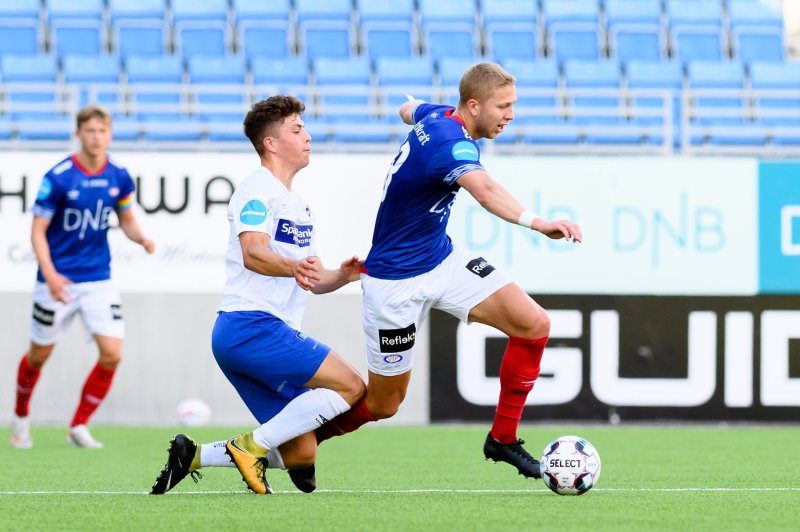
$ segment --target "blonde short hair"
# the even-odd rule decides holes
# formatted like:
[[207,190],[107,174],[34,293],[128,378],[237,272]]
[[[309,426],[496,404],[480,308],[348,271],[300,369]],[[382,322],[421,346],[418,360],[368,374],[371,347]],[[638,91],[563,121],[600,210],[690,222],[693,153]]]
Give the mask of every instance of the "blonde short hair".
[[80,129],[83,124],[93,118],[98,118],[105,122],[110,127],[112,124],[112,116],[102,107],[95,105],[88,105],[80,110],[76,116],[76,129]]
[[462,75],[459,85],[459,105],[465,105],[469,99],[474,99],[481,103],[487,100],[491,96],[493,92],[499,88],[515,84],[515,77],[508,72],[499,65],[494,63],[482,62],[472,66]]

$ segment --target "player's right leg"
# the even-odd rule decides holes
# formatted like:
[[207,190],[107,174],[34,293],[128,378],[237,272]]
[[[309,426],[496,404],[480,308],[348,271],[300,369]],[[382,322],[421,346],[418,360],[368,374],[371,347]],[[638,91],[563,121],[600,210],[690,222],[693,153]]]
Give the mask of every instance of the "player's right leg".
[[16,386],[16,401],[11,426],[11,445],[16,448],[26,449],[32,447],[33,443],[30,431],[29,406],[32,393],[39,378],[42,366],[52,353],[54,345],[43,346],[32,342],[29,351],[24,354],[19,363]]
[[203,476],[196,470],[200,468],[200,448],[192,438],[184,434],[176,434],[170,441],[168,449],[168,460],[153,485],[150,493],[158,495],[166,493],[180,482],[189,474],[196,483]]

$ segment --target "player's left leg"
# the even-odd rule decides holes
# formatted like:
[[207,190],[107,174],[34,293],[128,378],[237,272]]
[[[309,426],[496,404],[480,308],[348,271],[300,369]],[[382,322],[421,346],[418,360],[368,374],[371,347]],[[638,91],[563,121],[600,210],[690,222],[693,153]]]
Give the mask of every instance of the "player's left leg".
[[539,374],[542,355],[549,335],[550,321],[547,313],[516,284],[509,284],[497,291],[472,309],[469,314],[469,320],[491,325],[509,335],[509,341],[501,363],[500,374],[501,391],[492,428],[484,444],[484,454],[487,459],[507,462],[516,467],[520,474],[529,477],[540,478],[539,464],[523,447],[524,442],[517,437],[517,430],[527,398]]
[[87,425],[91,416],[103,401],[111,387],[117,366],[121,359],[122,339],[112,337],[95,335],[95,339],[99,349],[99,360],[88,376],[82,389],[79,403],[71,422],[67,437],[68,442],[75,446],[87,448],[100,448],[104,445],[95,439],[89,431]]

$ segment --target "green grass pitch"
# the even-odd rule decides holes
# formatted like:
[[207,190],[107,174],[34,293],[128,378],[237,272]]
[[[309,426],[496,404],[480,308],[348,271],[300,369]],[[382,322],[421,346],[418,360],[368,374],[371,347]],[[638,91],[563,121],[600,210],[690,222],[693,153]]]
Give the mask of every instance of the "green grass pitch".
[[[800,427],[579,426],[526,425],[519,432],[534,456],[554,437],[576,433],[594,443],[603,461],[602,475],[594,490],[580,497],[557,496],[540,481],[522,478],[508,465],[483,461],[482,445],[488,426],[381,427],[374,425],[322,444],[317,463],[318,491],[304,495],[293,488],[285,472],[270,470],[268,477],[277,494],[261,497],[248,492],[235,468],[207,468],[197,485],[188,478],[165,496],[146,495],[165,461],[167,442],[177,429],[159,428],[96,427],[93,434],[106,445],[102,450],[74,449],[65,444],[63,428],[33,427],[34,449],[18,450],[8,447],[6,430],[0,453],[0,530],[47,530],[338,530],[400,531],[521,530],[798,530],[800,523],[800,460],[796,459]],[[188,431],[199,441],[213,441],[234,435],[243,429],[207,427]]]

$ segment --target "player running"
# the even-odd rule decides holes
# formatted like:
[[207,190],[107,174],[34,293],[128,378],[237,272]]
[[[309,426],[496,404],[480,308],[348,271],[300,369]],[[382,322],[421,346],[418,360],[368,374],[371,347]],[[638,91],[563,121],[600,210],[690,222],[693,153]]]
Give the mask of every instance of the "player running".
[[550,320],[545,310],[483,258],[454,245],[445,230],[459,189],[464,188],[489,212],[502,219],[539,232],[553,239],[583,240],[579,226],[567,220],[548,222],[525,208],[487,173],[480,161],[478,138],[496,138],[514,117],[515,78],[497,64],[479,63],[468,69],[460,80],[458,106],[434,105],[418,100],[406,102],[399,110],[404,122],[413,126],[388,172],[373,235],[372,247],[362,269],[363,324],[366,337],[369,374],[367,393],[353,408],[316,431],[318,441],[355,430],[364,423],[394,416],[404,398],[411,375],[416,332],[432,307],[443,310],[466,322],[477,322],[490,325],[510,336],[500,369],[501,392],[493,424],[484,444],[485,458],[510,463],[525,477],[540,478],[539,463],[524,448],[516,433],[525,402],[539,374],[542,355],[549,336]]
[[80,142],[80,151],[61,161],[44,176],[34,205],[31,238],[38,264],[37,281],[34,287],[30,350],[21,359],[18,371],[16,402],[11,429],[11,445],[17,448],[30,448],[33,444],[30,432],[29,403],[42,367],[50,356],[58,339],[77,314],[81,314],[88,333],[94,338],[99,350],[99,360],[87,378],[67,435],[68,442],[79,447],[99,448],[103,445],[93,438],[86,423],[108,393],[120,358],[124,330],[120,297],[110,278],[110,253],[107,236],[112,213],[116,213],[120,227],[128,239],[141,245],[151,255],[155,249],[154,242],[144,237],[131,208],[134,186],[128,171],[107,158],[107,150],[112,137],[112,118],[106,111],[96,106],[89,106],[78,112],[76,136]]
[[355,369],[329,347],[298,331],[309,291],[318,294],[331,292],[358,278],[362,262],[356,257],[345,260],[337,270],[325,270],[316,254],[314,217],[307,203],[291,189],[296,174],[310,163],[311,139],[302,122],[303,103],[291,96],[275,96],[254,105],[244,120],[244,129],[260,158],[261,166],[246,178],[231,197],[228,210],[230,234],[226,259],[227,281],[212,334],[212,349],[218,364],[261,426],[253,431],[227,440],[198,445],[188,436],[178,433],[170,443],[167,462],[150,493],[164,494],[189,474],[195,479],[198,468],[209,466],[236,466],[250,489],[259,494],[272,493],[264,473],[267,468],[289,469],[291,479],[299,489],[308,493],[316,488],[314,465],[317,447],[314,429],[350,408],[365,392],[365,384]]

